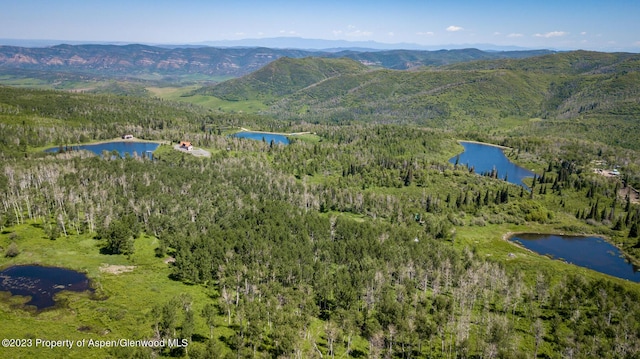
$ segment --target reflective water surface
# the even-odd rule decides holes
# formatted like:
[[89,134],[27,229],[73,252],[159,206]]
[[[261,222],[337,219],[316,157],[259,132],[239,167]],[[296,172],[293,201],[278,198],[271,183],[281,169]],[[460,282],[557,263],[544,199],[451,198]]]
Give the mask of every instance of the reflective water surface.
[[595,270],[602,273],[636,282],[640,282],[640,273],[637,268],[627,261],[618,248],[599,237],[568,236],[547,234],[518,234],[511,237],[509,240],[519,243],[525,247],[537,253],[550,256],[556,259],[561,259],[573,264]]
[[464,152],[450,159],[449,162],[455,164],[457,161],[459,165],[465,165],[469,168],[473,167],[475,172],[479,174],[489,173],[495,169],[497,172],[497,177],[503,179],[506,177],[508,182],[526,187],[522,181],[525,178],[534,176],[534,172],[526,169],[515,164],[508,159],[501,148],[485,144],[468,142],[460,142],[464,148]]
[[32,299],[25,304],[34,306],[39,309],[55,306],[54,294],[64,290],[69,291],[82,292],[87,290],[91,290],[88,279],[85,274],[69,269],[54,267],[49,267],[34,265],[20,265],[7,268],[0,272],[0,291],[8,291],[13,295],[28,296]]

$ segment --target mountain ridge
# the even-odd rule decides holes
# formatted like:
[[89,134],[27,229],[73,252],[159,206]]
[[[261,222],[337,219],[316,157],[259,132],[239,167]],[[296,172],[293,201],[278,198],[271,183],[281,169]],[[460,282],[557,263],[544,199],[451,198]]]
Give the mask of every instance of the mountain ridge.
[[123,77],[127,76],[140,77],[151,74],[157,74],[162,76],[189,75],[195,74],[212,77],[239,77],[252,72],[281,57],[300,58],[313,56],[326,58],[347,57],[371,66],[377,66],[402,70],[422,66],[438,66],[472,60],[535,56],[551,51],[545,50],[506,52],[489,52],[473,49],[429,51],[403,50],[393,50],[370,52],[347,50],[336,52],[329,52],[288,49],[276,49],[259,47],[243,48],[192,47],[186,48],[169,48],[137,44],[119,45],[72,45],[64,44],[49,47],[33,48],[10,46],[0,46],[0,72],[9,73],[14,69],[52,71]]

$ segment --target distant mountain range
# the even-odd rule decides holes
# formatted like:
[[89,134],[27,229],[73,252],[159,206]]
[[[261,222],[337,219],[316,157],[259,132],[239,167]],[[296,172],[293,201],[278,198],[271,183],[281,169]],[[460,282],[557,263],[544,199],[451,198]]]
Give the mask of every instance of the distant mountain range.
[[32,47],[0,46],[0,72],[6,73],[16,69],[38,71],[90,74],[104,76],[145,77],[151,74],[155,76],[178,76],[198,74],[214,77],[239,77],[252,72],[279,58],[285,57],[294,58],[313,57],[336,58],[346,57],[358,61],[364,65],[392,69],[403,70],[426,66],[439,66],[476,60],[486,60],[506,58],[522,58],[552,53],[548,50],[539,50],[490,52],[473,49],[441,50],[437,51],[411,50],[351,50],[329,51],[265,48],[267,47],[163,47],[143,45],[108,45],[91,44],[87,45],[59,45],[48,47]]
[[[295,37],[273,37],[271,38],[263,38],[232,40],[205,41],[196,43],[172,44],[140,43],[144,45],[171,48],[208,47],[262,47],[282,49],[299,49],[332,52],[346,50],[368,51],[391,50],[445,50],[475,48],[487,51],[524,51],[533,49],[515,46],[503,46],[492,44],[446,44],[429,46],[412,43],[382,43],[374,41],[357,41],[314,39]],[[0,39],[0,45],[24,47],[48,47],[65,44],[70,45],[128,45],[132,42],[111,42],[54,40],[32,39]]]
[[354,41],[338,40],[310,39],[295,37],[276,37],[274,38],[265,38],[215,41],[207,41],[198,44],[202,45],[220,47],[261,47],[295,49],[320,50],[330,52],[335,52],[347,50],[360,51],[403,50],[418,50],[425,51],[463,49],[474,48],[486,51],[520,51],[533,50],[528,48],[513,46],[502,46],[491,44],[448,44],[427,46],[413,43],[383,43],[372,41]]

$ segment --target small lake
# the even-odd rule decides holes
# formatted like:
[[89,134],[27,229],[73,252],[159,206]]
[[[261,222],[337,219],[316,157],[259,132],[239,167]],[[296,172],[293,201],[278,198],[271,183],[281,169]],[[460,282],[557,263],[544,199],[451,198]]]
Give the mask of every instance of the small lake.
[[0,272],[0,291],[8,291],[13,295],[28,296],[32,299],[25,304],[34,306],[38,309],[44,309],[55,305],[54,295],[63,290],[79,292],[90,290],[89,281],[85,274],[72,270],[63,268],[32,265],[21,265],[10,267]]
[[234,134],[233,136],[239,138],[243,138],[260,141],[264,141],[268,143],[272,141],[277,144],[284,144],[286,145],[290,143],[288,138],[285,135],[279,134],[266,133],[258,132],[242,131]]
[[150,142],[120,141],[108,142],[93,144],[55,147],[44,150],[46,152],[53,153],[57,153],[61,150],[66,151],[70,151],[85,150],[90,151],[98,155],[102,155],[104,150],[110,153],[113,151],[117,151],[121,157],[125,157],[125,153],[133,156],[134,152],[140,157],[148,151],[155,151],[159,145],[158,143]]
[[628,262],[618,248],[599,237],[566,236],[545,234],[518,234],[511,237],[509,240],[520,244],[526,248],[542,255],[547,255],[557,259],[561,259],[573,264],[591,269],[606,274],[635,282],[640,282],[640,274],[639,269]]
[[476,174],[490,173],[493,169],[497,170],[498,177],[503,179],[507,176],[507,181],[514,184],[523,186],[528,189],[530,189],[521,181],[525,178],[534,176],[534,172],[530,171],[511,162],[506,156],[501,148],[485,144],[466,142],[460,142],[464,148],[464,152],[450,159],[449,162],[455,164],[457,160],[459,165],[465,165],[469,168],[473,167]]

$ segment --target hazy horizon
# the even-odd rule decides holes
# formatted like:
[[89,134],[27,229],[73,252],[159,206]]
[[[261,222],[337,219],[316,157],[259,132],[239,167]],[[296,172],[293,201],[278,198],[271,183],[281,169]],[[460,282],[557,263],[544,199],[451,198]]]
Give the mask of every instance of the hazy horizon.
[[330,1],[316,2],[272,1],[267,3],[250,0],[221,4],[199,0],[189,0],[179,3],[163,0],[126,2],[121,0],[84,2],[77,0],[54,2],[39,0],[26,0],[5,5],[0,17],[0,38],[25,41],[50,40],[73,42],[90,42],[164,44],[184,45],[211,42],[287,37],[358,42],[372,41],[382,44],[412,44],[427,47],[491,44],[497,47],[516,47],[530,49],[548,49],[640,52],[640,26],[637,20],[640,4],[632,0],[623,0],[606,4],[598,1],[549,1],[518,3],[502,0],[480,3],[458,0],[443,3],[431,1],[383,1],[371,3],[358,0],[350,2]]
[[[517,46],[488,44],[456,44],[422,45],[414,43],[384,43],[371,40],[367,41],[334,40],[320,39],[312,39],[297,37],[276,37],[272,38],[252,38],[233,40],[206,41],[195,43],[157,43],[114,41],[92,41],[49,39],[6,39],[0,38],[0,46],[36,47],[48,47],[60,45],[117,45],[122,46],[138,44],[142,45],[164,47],[218,47],[222,48],[247,47],[264,47],[284,49],[292,49],[315,50],[319,51],[326,50],[355,49],[370,50],[447,50],[473,48],[491,51],[510,51],[543,50],[543,48],[533,48]],[[564,50],[562,49],[545,49],[549,50]]]

